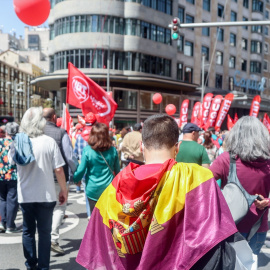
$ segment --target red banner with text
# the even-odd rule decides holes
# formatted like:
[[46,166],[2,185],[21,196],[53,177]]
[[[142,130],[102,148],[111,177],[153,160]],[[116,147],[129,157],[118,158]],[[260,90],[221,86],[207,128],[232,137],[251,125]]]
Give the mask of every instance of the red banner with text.
[[210,127],[214,127],[215,125],[216,120],[220,107],[223,97],[221,95],[217,95],[213,100],[211,104],[210,112],[208,116],[208,119],[205,125],[204,124],[204,129],[206,130]]
[[208,117],[209,113],[212,100],[213,94],[211,93],[209,93],[205,95],[203,100],[202,109],[201,122],[200,120],[201,124],[200,122],[200,127],[202,127],[206,124]]
[[191,123],[195,124],[199,126],[200,124],[199,116],[201,108],[201,104],[200,102],[196,102],[194,105],[191,118]]
[[215,130],[218,131],[220,131],[221,126],[229,110],[234,97],[235,96],[231,93],[230,93],[226,95],[221,105],[217,118],[215,126]]
[[257,117],[259,112],[260,108],[261,97],[258,95],[256,95],[253,99],[251,106],[249,115],[252,116],[253,116]]
[[189,100],[187,99],[185,99],[182,103],[180,111],[180,126],[181,126],[187,123],[188,119],[188,112]]

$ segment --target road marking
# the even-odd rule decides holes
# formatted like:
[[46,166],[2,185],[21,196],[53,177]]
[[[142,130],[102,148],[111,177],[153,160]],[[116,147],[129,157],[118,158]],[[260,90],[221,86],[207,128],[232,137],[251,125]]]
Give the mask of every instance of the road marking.
[[[68,215],[63,224],[61,225],[60,230],[60,235],[61,235],[75,228],[79,223],[79,218],[76,214],[72,213],[74,212],[66,211],[66,215]],[[15,244],[22,243],[22,233],[10,234],[1,233],[0,236],[0,243],[3,244]],[[17,227],[21,227],[22,225],[22,215],[21,211],[19,211],[16,220],[16,225]],[[38,240],[38,236],[36,233],[36,240]]]

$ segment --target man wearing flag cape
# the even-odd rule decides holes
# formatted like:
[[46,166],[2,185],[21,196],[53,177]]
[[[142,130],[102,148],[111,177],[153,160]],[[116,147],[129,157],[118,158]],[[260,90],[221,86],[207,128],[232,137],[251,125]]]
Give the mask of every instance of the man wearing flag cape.
[[[142,149],[145,159],[145,166],[131,163],[118,174],[100,197],[93,212],[81,244],[77,258],[77,262],[87,269],[136,269],[140,270],[159,269],[250,269],[253,262],[252,253],[244,239],[239,236],[228,207],[213,177],[211,171],[196,164],[176,163],[175,158],[178,151],[178,126],[173,118],[163,113],[149,117],[144,123],[142,133]],[[245,252],[244,263],[242,257],[237,252],[235,246],[241,244],[241,250]]]

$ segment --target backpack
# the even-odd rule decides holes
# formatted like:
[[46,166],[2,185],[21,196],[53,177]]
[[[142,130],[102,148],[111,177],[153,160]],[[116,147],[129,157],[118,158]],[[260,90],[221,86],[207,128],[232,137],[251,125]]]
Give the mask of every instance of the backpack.
[[[255,195],[250,195],[244,188],[241,184],[237,176],[236,167],[236,159],[230,155],[230,166],[227,184],[225,186],[222,191],[222,192],[227,203],[233,218],[236,224],[237,224],[245,217],[254,201],[257,199],[260,200],[261,198]],[[253,226],[251,230],[247,239],[250,240],[260,227],[263,215],[266,211],[265,209],[260,218]]]

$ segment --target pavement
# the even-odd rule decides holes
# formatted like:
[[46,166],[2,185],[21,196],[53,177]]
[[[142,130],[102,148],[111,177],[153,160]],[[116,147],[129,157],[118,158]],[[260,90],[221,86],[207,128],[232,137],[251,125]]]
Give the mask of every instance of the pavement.
[[[59,270],[80,270],[84,268],[77,264],[75,260],[86,228],[88,223],[86,212],[84,192],[77,194],[75,186],[73,184],[70,188],[68,204],[66,215],[68,215],[60,229],[60,239],[59,244],[65,251],[65,255],[60,256],[55,253],[51,252],[51,260],[50,269]],[[25,260],[23,255],[22,238],[22,233],[10,234],[0,233],[0,270],[22,270],[27,268],[24,265]],[[264,246],[258,257],[258,270],[270,270],[270,248]],[[22,225],[22,215],[19,209],[15,224],[20,228]],[[270,230],[267,235],[267,240],[270,241]],[[269,217],[269,226],[270,224],[270,215]]]

